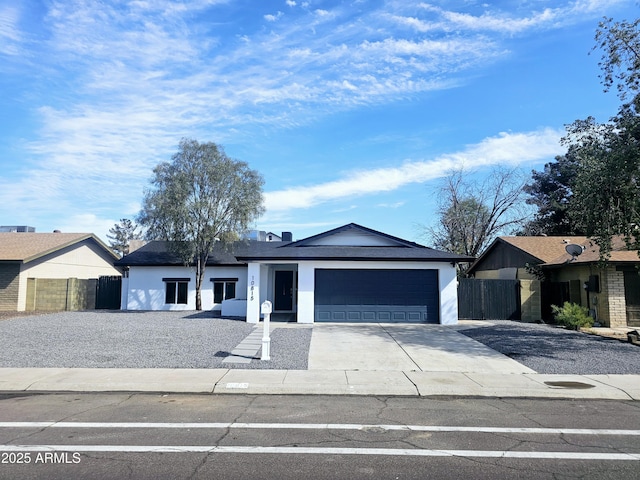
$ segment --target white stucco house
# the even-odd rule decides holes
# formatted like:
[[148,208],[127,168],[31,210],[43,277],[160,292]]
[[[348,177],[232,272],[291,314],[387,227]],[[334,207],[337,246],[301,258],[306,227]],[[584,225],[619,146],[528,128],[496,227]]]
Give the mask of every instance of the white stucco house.
[[[470,262],[469,258],[430,248],[352,223],[297,241],[287,241],[290,235],[283,234],[285,241],[265,241],[247,240],[235,243],[226,250],[219,247],[211,256],[206,269],[206,281],[202,289],[203,310],[212,310],[223,316],[245,317],[247,322],[256,323],[260,320],[260,306],[266,299],[272,302],[275,316],[280,315],[301,323],[324,322],[417,322],[451,324],[457,323],[457,297],[456,262]],[[129,310],[195,310],[195,270],[181,263],[171,252],[167,242],[151,242],[116,262],[116,266],[126,268],[126,277],[123,281],[122,308]]]

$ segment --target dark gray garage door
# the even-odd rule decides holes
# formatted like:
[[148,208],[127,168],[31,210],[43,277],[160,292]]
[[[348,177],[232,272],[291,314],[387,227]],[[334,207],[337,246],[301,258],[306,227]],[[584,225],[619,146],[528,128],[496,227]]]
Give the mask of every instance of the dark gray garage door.
[[315,269],[315,321],[343,322],[416,322],[439,323],[438,270],[379,270],[357,269]]

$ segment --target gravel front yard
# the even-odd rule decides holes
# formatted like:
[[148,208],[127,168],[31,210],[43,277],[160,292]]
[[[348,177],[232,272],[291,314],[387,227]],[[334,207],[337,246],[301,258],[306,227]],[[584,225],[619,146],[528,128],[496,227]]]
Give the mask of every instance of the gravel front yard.
[[491,321],[489,325],[460,331],[465,335],[512,358],[539,373],[550,374],[640,374],[640,347],[617,340],[569,330],[549,325],[522,323],[510,321]]
[[209,312],[129,312],[90,311],[86,312],[66,312],[10,318],[0,322],[0,367],[135,368],[243,368],[266,369],[307,369],[311,328],[276,328],[271,335],[271,361],[252,360],[250,364],[221,363],[223,359],[256,327],[243,321],[212,318]]
[[[305,370],[308,366],[308,355],[312,331],[308,326],[285,324],[271,332],[271,361],[252,360],[249,364],[222,363],[223,359],[256,327],[243,321],[211,318],[210,312],[144,312],[89,311],[85,312],[65,312],[6,318],[0,322],[0,367],[135,368],[232,368]],[[553,326],[504,321],[490,321],[487,325],[461,330],[463,334],[488,346],[541,373],[558,374],[640,374],[640,347],[620,341],[558,328]]]

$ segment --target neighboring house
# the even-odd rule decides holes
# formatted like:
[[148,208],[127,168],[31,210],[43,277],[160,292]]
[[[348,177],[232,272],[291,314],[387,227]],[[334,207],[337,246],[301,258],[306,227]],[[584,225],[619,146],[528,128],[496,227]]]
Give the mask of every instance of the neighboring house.
[[121,275],[121,271],[112,264],[119,258],[93,234],[16,232],[4,233],[0,234],[0,310],[22,311],[27,310],[56,310],[93,308],[95,304],[95,283],[100,276],[112,276]]
[[[549,321],[551,314],[551,305],[561,305],[566,301],[577,303],[588,308],[597,321],[604,325],[613,327],[640,326],[640,277],[638,270],[640,259],[635,251],[629,251],[621,237],[613,238],[613,249],[607,266],[603,269],[599,262],[599,247],[585,236],[516,236],[497,238],[468,270],[468,274],[478,279],[520,279],[523,308],[523,319],[534,320],[542,318]],[[581,254],[573,256],[566,251],[567,245],[579,245],[583,250]]]
[[[266,300],[272,301],[274,313],[288,314],[302,324],[317,321],[373,322],[421,322],[451,324],[457,323],[457,304],[456,263],[472,260],[470,258],[432,249],[355,224],[349,224],[296,242],[247,240],[235,243],[228,252],[219,248],[212,254],[207,266],[205,283],[202,288],[203,309],[217,311],[220,315],[245,317],[248,322],[257,323],[260,317],[260,305]],[[132,310],[193,310],[195,306],[195,269],[183,265],[170,251],[166,242],[152,242],[117,261],[116,265],[128,268],[128,278],[124,279],[122,308]]]

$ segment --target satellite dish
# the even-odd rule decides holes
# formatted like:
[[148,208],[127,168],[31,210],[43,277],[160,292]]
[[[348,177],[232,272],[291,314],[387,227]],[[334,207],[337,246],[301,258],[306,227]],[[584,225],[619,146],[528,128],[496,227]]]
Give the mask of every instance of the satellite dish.
[[565,248],[566,252],[572,256],[574,258],[578,256],[583,253],[585,247],[575,244],[569,244],[565,246]]

